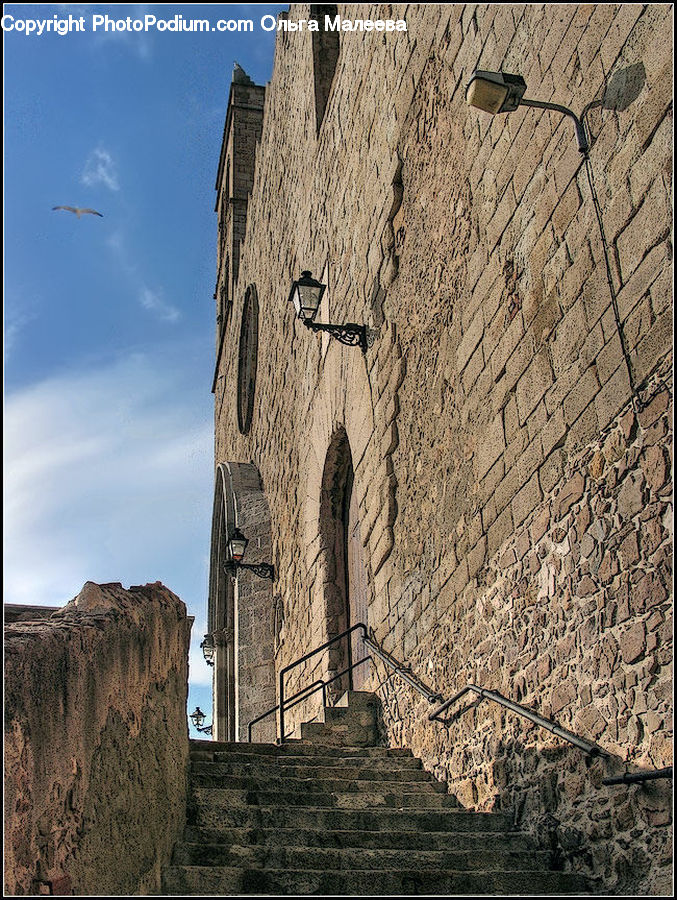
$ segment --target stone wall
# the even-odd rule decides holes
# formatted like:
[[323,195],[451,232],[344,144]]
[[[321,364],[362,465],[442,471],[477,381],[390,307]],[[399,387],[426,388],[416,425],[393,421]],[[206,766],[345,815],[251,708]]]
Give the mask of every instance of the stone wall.
[[190,627],[183,602],[159,583],[124,590],[120,584],[96,585],[88,581],[77,598],[44,622],[16,622],[5,629],[5,891],[13,895],[59,894],[122,895],[158,892],[160,865],[166,863],[184,825],[188,744],[186,716],[188,647]]
[[[251,460],[260,472],[271,515],[272,545],[286,625],[277,670],[327,638],[334,582],[320,519],[327,461],[338,432],[347,434],[353,461],[369,592],[368,622],[381,642],[447,697],[472,680],[549,714],[609,751],[611,761],[588,766],[579,752],[484,703],[443,728],[426,724],[427,707],[390,680],[381,687],[388,741],[411,745],[470,807],[512,807],[518,821],[560,841],[563,864],[598,876],[605,891],[649,890],[666,881],[670,808],[664,787],[601,788],[601,771],[670,765],[671,622],[670,618],[672,290],[671,253],[672,11],[664,4],[338,6],[344,17],[406,19],[407,33],[344,33],[321,127],[317,129],[311,32],[280,32],[265,108],[229,334],[225,338],[216,383],[216,460]],[[581,159],[570,118],[529,108],[493,117],[465,105],[465,87],[474,68],[520,73],[528,84],[527,96],[569,106],[585,120],[591,141],[589,163]],[[287,301],[291,282],[306,268],[328,285],[317,321],[366,323],[372,343],[365,354],[304,329]],[[237,376],[239,326],[246,288],[255,284],[259,302],[258,374],[251,431],[241,435],[231,388]],[[326,662],[290,681],[289,691],[327,670]],[[306,5],[291,6],[289,20],[309,18]],[[314,710],[310,702],[289,715],[307,718]]]

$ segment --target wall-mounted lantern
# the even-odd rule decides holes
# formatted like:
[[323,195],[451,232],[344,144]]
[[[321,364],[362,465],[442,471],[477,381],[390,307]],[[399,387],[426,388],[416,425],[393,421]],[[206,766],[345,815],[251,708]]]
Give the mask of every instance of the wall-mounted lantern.
[[200,647],[202,650],[205,661],[209,666],[214,666],[215,645],[214,642],[213,635],[209,633],[205,635]]
[[198,706],[191,715],[190,713],[190,718],[196,730],[206,734],[212,734],[212,727],[211,725],[204,727],[203,726],[205,715]]
[[353,323],[347,323],[343,325],[335,325],[327,323],[319,323],[314,321],[326,286],[313,278],[310,271],[304,270],[299,279],[293,282],[289,297],[289,301],[293,303],[298,317],[306,327],[315,332],[325,332],[345,345],[359,346],[365,353],[368,345],[366,326]]
[[475,69],[466,88],[466,100],[468,104],[491,114],[514,111],[520,106],[526,106],[554,111],[568,116],[574,120],[578,147],[581,153],[587,156],[589,145],[583,124],[572,110],[562,105],[525,98],[526,83],[521,76],[502,72],[494,72]]
[[248,564],[242,562],[248,543],[248,540],[237,527],[235,528],[230,537],[228,543],[229,559],[224,565],[225,570],[234,577],[237,573],[238,569],[245,569],[253,571],[258,577],[274,580],[274,566],[266,563],[256,564]]

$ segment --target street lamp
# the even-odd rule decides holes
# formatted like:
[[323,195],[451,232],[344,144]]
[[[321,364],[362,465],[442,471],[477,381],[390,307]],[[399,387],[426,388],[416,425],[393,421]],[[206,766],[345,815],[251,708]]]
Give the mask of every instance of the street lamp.
[[254,564],[250,564],[242,562],[249,541],[236,526],[229,539],[228,544],[229,558],[224,565],[224,569],[231,575],[236,576],[238,569],[247,569],[252,571],[259,577],[274,580],[274,566],[266,563]]
[[202,727],[205,719],[205,715],[198,706],[190,716],[196,731],[212,735],[212,726]]
[[209,666],[214,666],[215,646],[213,636],[212,634],[206,634],[200,646],[202,650],[205,661]]
[[347,323],[343,325],[336,325],[328,323],[319,323],[314,321],[326,286],[312,277],[312,273],[308,270],[304,270],[300,278],[293,282],[289,297],[289,301],[293,303],[297,314],[305,326],[315,332],[325,332],[345,345],[359,346],[365,353],[368,345],[366,330],[366,326],[353,323]]
[[550,110],[569,116],[574,122],[579,151],[586,157],[588,153],[589,147],[583,124],[569,107],[557,104],[525,98],[526,82],[521,76],[502,72],[494,72],[475,69],[466,87],[466,100],[468,104],[491,114],[514,111],[520,106],[525,106]]

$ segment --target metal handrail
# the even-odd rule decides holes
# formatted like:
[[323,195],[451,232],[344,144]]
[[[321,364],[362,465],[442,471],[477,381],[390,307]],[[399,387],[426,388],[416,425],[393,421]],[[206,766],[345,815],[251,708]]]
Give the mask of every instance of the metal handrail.
[[498,692],[484,689],[473,684],[469,684],[450,699],[444,702],[427,717],[431,721],[442,721],[439,716],[465,694],[472,691],[478,694],[481,699],[491,700],[520,715],[583,750],[592,756],[609,756],[602,748],[581,738],[529,709],[506,698]]
[[[488,699],[501,705],[537,724],[593,756],[601,755],[609,756],[602,748],[577,736],[553,722],[495,692],[469,684],[450,699],[441,703],[428,717],[429,721],[442,721],[441,714],[468,692],[472,691],[478,694],[481,699]],[[371,638],[362,638],[375,654],[394,670],[401,677],[431,703],[438,702],[444,697],[434,692],[406,669],[392,656],[377,645],[372,631]]]
[[[322,689],[323,695],[323,702],[326,706],[326,686],[324,680],[320,679],[314,682],[310,685],[305,687],[291,697],[287,699],[287,710],[291,708],[304,700],[316,690]],[[278,706],[276,705],[249,722],[248,727],[248,743],[252,742],[252,727],[278,710]]]
[[[302,689],[287,700],[284,707],[288,710],[302,702],[318,690],[322,689],[323,699],[323,706],[327,707],[327,699],[326,688],[335,681],[365,662],[372,659],[372,655],[368,655],[347,667],[343,670],[327,680],[319,679]],[[248,740],[250,744],[252,740],[252,726],[278,710],[278,705],[276,705],[250,722],[248,726]]]
[[412,674],[410,667],[405,667],[389,653],[381,648],[376,642],[372,632],[371,637],[363,637],[363,640],[375,655],[377,655],[384,663],[392,668],[397,675],[428,700],[430,704],[443,700],[443,696],[435,692],[421,681],[420,679]]
[[[282,669],[279,676],[279,701],[278,705],[280,716],[280,731],[279,742],[283,743],[285,739],[284,730],[284,676],[291,670],[325,649],[359,629],[363,632],[363,641],[367,635],[367,631],[366,626],[362,623],[357,623],[346,630]],[[350,641],[349,643],[349,656],[350,654]]]
[[620,776],[609,777],[602,780],[602,784],[606,786],[621,784],[633,784],[642,783],[646,781],[660,779],[673,779],[673,766],[668,766],[661,769],[653,770],[649,770],[632,773],[627,772]]
[[[556,723],[541,716],[532,710],[510,700],[499,693],[469,684],[448,700],[444,701],[442,695],[434,691],[393,656],[378,645],[373,630],[368,636],[366,626],[362,623],[358,623],[282,669],[279,676],[280,698],[279,704],[249,724],[249,740],[251,741],[251,726],[279,708],[280,718],[280,743],[284,742],[284,711],[302,700],[296,700],[294,704],[284,700],[284,677],[289,671],[359,629],[362,633],[362,641],[378,658],[431,704],[442,702],[428,716],[428,720],[443,723],[441,715],[467,693],[474,692],[482,699],[486,699],[496,703],[540,726],[592,756],[610,756],[607,752],[597,745],[579,737]],[[320,679],[288,699],[293,700],[303,694],[305,699],[322,686],[326,706],[326,685],[372,657],[366,656],[326,682]],[[671,775],[660,774],[648,777],[671,777]]]

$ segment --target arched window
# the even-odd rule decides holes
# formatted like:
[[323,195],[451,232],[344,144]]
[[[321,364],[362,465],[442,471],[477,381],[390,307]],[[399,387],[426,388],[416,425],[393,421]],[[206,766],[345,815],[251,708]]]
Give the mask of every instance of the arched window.
[[323,120],[339,55],[339,32],[325,29],[325,15],[333,19],[338,15],[336,5],[323,4],[310,6],[310,19],[319,21],[319,31],[312,33],[312,42],[316,128],[318,135]]
[[247,434],[251,425],[253,413],[257,366],[258,342],[258,300],[255,286],[251,285],[246,291],[241,323],[239,345],[238,368],[237,401],[238,428],[242,434]]

